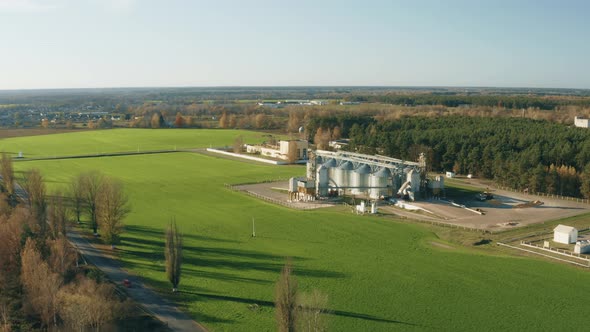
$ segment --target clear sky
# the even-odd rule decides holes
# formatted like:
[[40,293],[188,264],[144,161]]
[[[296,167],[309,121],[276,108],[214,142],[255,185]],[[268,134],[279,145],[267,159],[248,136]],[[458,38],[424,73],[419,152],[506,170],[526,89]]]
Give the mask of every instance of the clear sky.
[[272,0],[0,0],[0,89],[173,86],[376,85],[415,86],[482,86],[590,88],[590,1],[473,0],[469,1],[321,0]]

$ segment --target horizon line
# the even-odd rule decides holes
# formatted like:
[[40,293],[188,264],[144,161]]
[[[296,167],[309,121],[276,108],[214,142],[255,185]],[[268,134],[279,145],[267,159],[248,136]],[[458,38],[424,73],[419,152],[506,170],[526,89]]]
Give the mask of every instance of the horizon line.
[[590,91],[590,88],[568,87],[545,87],[523,86],[483,86],[476,85],[472,86],[454,85],[209,85],[179,85],[175,86],[132,86],[90,87],[70,87],[48,88],[26,88],[0,89],[0,92],[24,92],[47,91],[87,90],[97,90],[152,89],[189,89],[193,88],[197,89],[218,88],[260,88],[264,89],[275,88],[376,88],[417,89],[425,89],[429,88],[434,89],[495,89],[534,90],[581,90]]

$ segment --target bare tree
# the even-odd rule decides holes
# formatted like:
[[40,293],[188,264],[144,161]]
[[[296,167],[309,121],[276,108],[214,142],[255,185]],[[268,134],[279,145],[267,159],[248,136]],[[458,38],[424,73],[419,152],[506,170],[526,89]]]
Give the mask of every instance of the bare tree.
[[315,288],[311,293],[303,293],[299,295],[297,299],[298,305],[298,312],[297,316],[298,324],[298,331],[311,332],[322,332],[327,331],[326,313],[328,312],[327,308],[328,302],[328,296]]
[[29,237],[21,254],[21,279],[25,295],[25,304],[26,308],[34,313],[38,314],[44,325],[48,326],[52,323],[57,326],[58,292],[62,284],[62,279],[58,274],[51,272],[47,264],[42,258],[35,246],[35,241]]
[[10,312],[8,307],[5,303],[1,303],[3,304],[0,304],[0,332],[8,332],[12,331],[11,321],[10,318]]
[[255,117],[255,128],[260,129],[267,128],[269,120],[267,116],[264,114],[257,114]]
[[164,120],[162,114],[158,112],[157,112],[152,115],[150,123],[152,128],[156,129],[157,128],[161,128],[164,124]]
[[66,226],[68,217],[68,212],[66,207],[64,203],[64,199],[60,191],[54,193],[49,206],[47,215],[51,233],[54,239],[59,237],[60,234],[66,236]]
[[291,274],[292,272],[291,260],[288,260],[282,269],[279,279],[275,285],[275,314],[279,332],[293,332],[296,328],[296,322],[297,306],[296,302],[297,292],[297,283]]
[[27,210],[21,207],[17,207],[8,218],[4,217],[0,217],[0,268],[4,268],[5,270],[9,271],[9,275],[15,275],[14,271],[18,269],[20,262],[20,255],[22,244],[23,225],[28,222],[30,216]]
[[97,207],[98,195],[100,191],[104,178],[104,177],[100,172],[96,171],[92,171],[90,172],[81,174],[81,182],[84,204],[83,204],[88,214],[91,219],[91,225],[93,229],[94,234],[98,235]]
[[39,232],[42,234],[46,234],[47,226],[47,213],[46,190],[42,175],[38,169],[32,169],[26,173],[24,180],[24,188],[28,195],[28,202],[31,213],[39,228]]
[[173,218],[168,227],[166,233],[165,253],[166,265],[166,272],[168,280],[172,283],[173,288],[173,292],[176,292],[180,281],[182,260],[183,242],[182,236],[177,227],[175,220]]
[[182,114],[183,113],[177,112],[175,120],[175,127],[180,128],[184,127],[185,125],[185,120]]
[[287,161],[290,163],[295,163],[298,159],[299,161],[299,150],[297,145],[297,141],[295,141],[291,140],[290,142],[289,140],[288,146]]
[[122,183],[106,176],[103,181],[97,196],[96,216],[102,233],[103,238],[108,245],[109,243],[112,247],[119,242],[119,237],[123,229],[123,220],[130,211],[127,195],[124,192]]
[[70,188],[70,193],[73,213],[74,213],[76,218],[76,222],[80,223],[80,218],[82,213],[84,209],[85,195],[84,188],[85,182],[84,175],[80,174],[71,181]]
[[59,274],[63,278],[70,270],[75,263],[77,258],[77,254],[75,249],[71,246],[67,239],[64,235],[61,235],[53,240],[49,240],[48,243],[50,251],[50,254],[48,258],[49,265],[54,272]]
[[233,152],[236,153],[242,153],[243,151],[243,147],[244,143],[243,138],[240,134],[240,136],[236,137],[234,141],[233,148]]
[[3,152],[0,161],[0,174],[2,178],[2,190],[6,192],[10,199],[13,197],[15,192],[14,189],[14,173],[13,168],[12,159],[7,153]]
[[78,284],[71,284],[63,288],[59,294],[59,313],[65,324],[77,330],[82,330],[86,327],[92,327],[97,330],[103,324],[126,314],[126,303],[121,303],[117,298],[114,291],[114,287],[105,283],[98,283],[92,279],[82,278]]
[[10,204],[10,199],[7,193],[1,192],[0,195],[0,216],[8,217],[11,213],[12,211],[12,207]]
[[236,115],[232,114],[229,116],[229,120],[228,124],[229,128],[236,128],[237,126],[237,119]]
[[224,129],[229,127],[229,120],[228,116],[226,112],[223,112],[220,118],[219,119],[219,127]]
[[331,136],[331,133],[328,128],[328,130],[324,130],[323,128],[319,127],[316,132],[315,136],[314,137],[314,142],[319,150],[323,150],[327,149],[329,145],[329,141]]

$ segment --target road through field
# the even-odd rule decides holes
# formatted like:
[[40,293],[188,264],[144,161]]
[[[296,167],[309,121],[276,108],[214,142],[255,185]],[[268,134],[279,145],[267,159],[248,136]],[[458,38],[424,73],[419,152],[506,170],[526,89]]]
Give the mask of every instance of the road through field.
[[109,279],[117,284],[122,284],[123,280],[127,279],[131,281],[132,287],[127,289],[127,292],[132,299],[139,303],[158,319],[163,322],[174,331],[189,331],[206,332],[205,328],[193,320],[187,315],[179,310],[176,306],[164,299],[152,290],[144,285],[139,277],[129,275],[121,266],[117,261],[107,256],[99,249],[94,246],[76,230],[70,229],[68,232],[68,238],[71,243],[75,245],[80,253],[90,262],[106,274]]

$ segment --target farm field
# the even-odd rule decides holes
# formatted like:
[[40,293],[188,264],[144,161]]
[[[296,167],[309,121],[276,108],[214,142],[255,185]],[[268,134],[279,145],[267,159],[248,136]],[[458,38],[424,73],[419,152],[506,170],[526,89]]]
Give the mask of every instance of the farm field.
[[[281,178],[304,173],[304,167],[294,167],[258,165],[193,153],[99,158],[16,162],[17,173],[34,167],[41,170],[50,189],[65,188],[71,177],[85,170],[98,169],[125,182],[132,206],[120,251],[121,259],[130,272],[141,275],[151,285],[176,301],[198,321],[214,331],[275,331],[273,301],[274,284],[286,257],[292,257],[295,275],[303,292],[316,288],[329,295],[329,328],[336,331],[447,330],[583,330],[587,323],[584,302],[590,290],[588,271],[534,259],[507,256],[457,246],[440,240],[423,226],[379,217],[361,217],[331,209],[316,211],[296,211],[262,202],[248,196],[225,189],[222,184]],[[179,294],[172,295],[164,274],[163,229],[173,216],[185,235],[185,264]],[[56,136],[30,137],[31,150],[40,144],[58,145],[64,138]],[[64,153],[75,154],[82,150],[87,138],[80,133],[70,137],[78,147],[76,151],[60,146]],[[228,139],[230,145],[235,135],[216,131],[206,137],[218,145]],[[111,142],[140,140],[136,135],[150,135],[158,130],[133,131]],[[250,237],[252,217],[256,220],[256,238]],[[168,134],[168,142],[174,142],[174,135]],[[182,135],[177,141],[184,142],[188,138]]]
[[237,136],[242,136],[245,143],[261,142],[268,138],[263,137],[263,133],[243,130],[187,129],[167,129],[163,130],[135,129],[114,129],[110,130],[99,130],[54,134],[54,135],[15,137],[0,140],[0,151],[8,152],[16,156],[21,150],[26,158],[97,154],[115,152],[134,152],[138,151],[204,148],[212,146],[231,146]]

